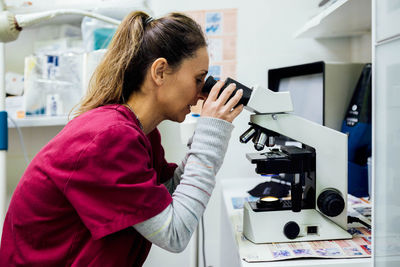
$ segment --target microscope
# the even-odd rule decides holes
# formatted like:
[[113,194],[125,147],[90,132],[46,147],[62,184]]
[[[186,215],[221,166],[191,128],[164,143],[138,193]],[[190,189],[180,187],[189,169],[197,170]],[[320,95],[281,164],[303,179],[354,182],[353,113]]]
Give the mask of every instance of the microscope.
[[[255,243],[265,243],[343,239],[350,239],[351,235],[347,231],[347,136],[342,133],[292,114],[293,109],[290,92],[276,92],[257,86],[249,88],[228,77],[220,93],[231,83],[236,83],[236,90],[243,89],[243,96],[238,105],[243,104],[245,108],[253,113],[250,117],[250,127],[240,138],[240,142],[246,143],[252,139],[255,149],[261,153],[250,153],[246,155],[247,159],[256,166],[256,173],[261,174],[273,174],[279,177],[291,177],[290,198],[284,200],[271,196],[265,196],[254,202],[246,202],[244,206],[243,223],[243,234],[249,240]],[[208,92],[216,82],[213,77],[209,76],[204,85],[203,92]],[[275,141],[283,138],[293,140],[298,145],[276,145]]]

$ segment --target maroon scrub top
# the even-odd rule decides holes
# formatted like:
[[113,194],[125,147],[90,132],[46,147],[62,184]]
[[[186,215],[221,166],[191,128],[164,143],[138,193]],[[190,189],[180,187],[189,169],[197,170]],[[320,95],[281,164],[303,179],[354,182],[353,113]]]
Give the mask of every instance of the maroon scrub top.
[[152,245],[131,226],[146,220],[160,213],[171,203],[172,199],[166,187],[161,184],[172,177],[176,166],[165,161],[160,135],[157,129],[146,136],[139,127],[139,123],[134,114],[127,108],[121,105],[107,105],[89,111],[70,121],[60,133],[54,138],[37,154],[28,167],[15,190],[5,219],[0,250],[0,266],[142,266]]

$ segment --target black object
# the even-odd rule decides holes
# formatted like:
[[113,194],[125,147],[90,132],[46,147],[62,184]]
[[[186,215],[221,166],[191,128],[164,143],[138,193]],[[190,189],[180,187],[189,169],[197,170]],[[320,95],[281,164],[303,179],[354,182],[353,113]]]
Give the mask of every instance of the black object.
[[362,72],[355,89],[352,98],[348,107],[346,115],[343,121],[341,131],[348,135],[348,193],[358,197],[364,197],[368,195],[368,172],[367,159],[371,156],[372,146],[372,128],[371,124],[372,116],[372,92],[371,88],[372,68],[372,64],[366,64]]
[[[322,125],[330,127],[333,122],[336,128],[339,121],[340,122],[342,118],[337,118],[336,108],[332,109],[326,102],[331,100],[327,97],[331,95],[328,91],[335,89],[334,95],[338,97],[342,97],[341,92],[336,91],[336,88],[330,89],[332,83],[327,83],[326,79],[328,75],[326,71],[326,63],[323,61],[319,61],[309,63],[273,69],[268,69],[268,88],[275,92],[289,91],[291,93],[294,110],[293,114],[294,114]],[[308,85],[312,80],[310,79],[318,79],[318,86],[307,86],[298,80],[296,79],[303,77]],[[294,82],[287,87],[284,85],[288,78]],[[336,75],[333,79],[337,79]]]
[[[226,78],[225,83],[221,89],[219,93],[219,96],[227,86],[232,83],[236,84],[236,88],[231,95],[228,100],[234,96],[237,91],[237,90],[242,89],[243,93],[242,97],[236,106],[243,104],[245,107],[249,101],[252,91],[251,89],[244,85],[238,82],[231,78]],[[217,80],[215,80],[213,76],[209,76],[206,80],[204,85],[202,89],[202,93],[209,94],[213,86],[216,84]]]
[[371,225],[363,221],[359,218],[353,216],[349,216],[347,217],[348,219],[348,223],[355,223],[353,222],[359,223],[365,226],[369,229],[371,229]]
[[[299,212],[303,209],[315,208],[315,180],[316,158],[315,149],[305,145],[301,148],[294,146],[281,146],[280,149],[272,149],[268,152],[262,153],[251,153],[245,154],[252,164],[256,164],[256,172],[260,174],[265,174],[284,173],[285,175],[294,179],[296,175],[300,175],[300,180],[294,182],[291,187],[292,197],[290,201],[284,201],[279,209],[280,210],[285,210],[289,209],[295,212]],[[273,210],[269,209],[261,208],[255,205],[251,205],[254,211],[260,211]],[[304,200],[303,197],[303,186],[304,188]]]
[[280,198],[288,196],[290,186],[283,184],[275,182],[265,182],[259,184],[252,189],[247,192],[252,196],[256,197],[271,196],[275,197]]
[[339,193],[334,190],[326,190],[318,196],[317,203],[318,207],[322,213],[330,217],[334,217],[342,213],[345,207],[345,203],[343,198]]
[[298,182],[299,183],[292,181],[291,186],[291,192],[292,210],[294,212],[299,212],[301,211],[302,199],[302,195],[303,191],[302,188],[302,184]]
[[295,239],[298,235],[300,233],[300,229],[299,225],[295,222],[294,221],[290,221],[286,223],[283,230],[285,236],[289,239]]
[[[259,208],[262,208],[277,209],[283,206],[283,202],[278,198],[271,200],[272,199],[267,200],[263,200],[263,198],[261,198],[256,202],[256,206]],[[266,197],[269,198],[271,197]]]
[[292,77],[302,76],[307,75],[322,73],[324,72],[325,64],[323,61],[316,62],[304,64],[293,66],[286,67],[275,69],[270,69],[268,72],[268,88],[273,91],[278,92],[281,79]]
[[262,153],[251,153],[245,154],[252,164],[256,164],[256,172],[260,174],[277,173],[301,173],[315,171],[315,161],[316,157],[314,149],[308,147],[304,148],[300,148],[293,146],[281,146],[281,151],[277,150],[272,150],[268,152]]

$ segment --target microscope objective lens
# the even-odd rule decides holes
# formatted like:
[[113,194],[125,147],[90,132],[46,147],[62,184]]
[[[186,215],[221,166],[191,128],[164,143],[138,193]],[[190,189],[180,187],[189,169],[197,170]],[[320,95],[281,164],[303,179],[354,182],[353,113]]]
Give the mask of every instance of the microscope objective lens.
[[267,146],[269,147],[273,147],[275,144],[275,137],[273,136],[269,136],[268,138],[268,142]]
[[265,133],[259,130],[259,131],[254,143],[254,146],[257,151],[260,151],[265,148],[264,147],[268,137],[267,136]]
[[256,134],[256,130],[252,127],[250,128],[244,133],[240,136],[240,142],[242,143],[246,143],[251,139],[252,139],[255,134]]

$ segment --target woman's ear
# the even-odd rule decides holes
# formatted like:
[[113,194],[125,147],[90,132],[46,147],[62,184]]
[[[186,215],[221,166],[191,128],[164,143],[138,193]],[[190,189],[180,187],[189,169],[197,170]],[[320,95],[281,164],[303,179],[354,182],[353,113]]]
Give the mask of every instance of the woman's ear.
[[155,60],[151,66],[150,71],[151,77],[155,84],[156,84],[159,86],[163,84],[165,80],[166,72],[168,68],[168,64],[166,59],[164,58],[159,58]]

